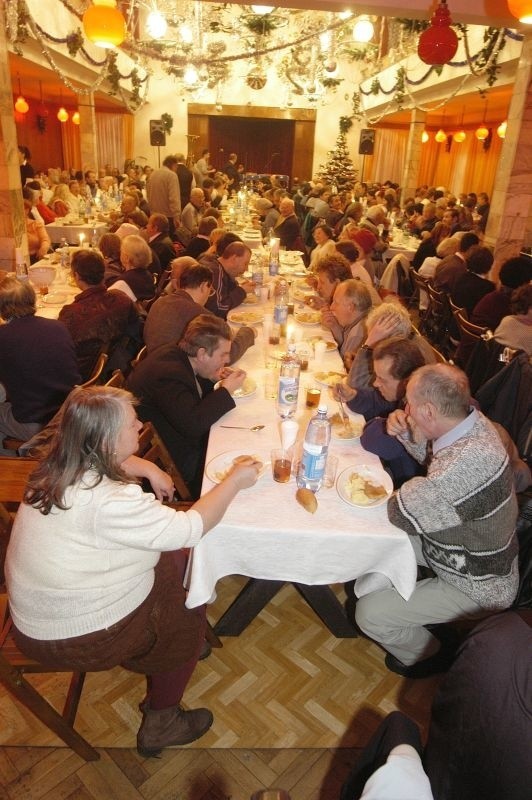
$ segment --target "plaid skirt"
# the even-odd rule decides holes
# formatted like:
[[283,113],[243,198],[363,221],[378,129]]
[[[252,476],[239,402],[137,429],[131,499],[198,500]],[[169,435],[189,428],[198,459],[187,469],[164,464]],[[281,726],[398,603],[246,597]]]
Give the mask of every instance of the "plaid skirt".
[[172,671],[186,662],[197,653],[205,631],[205,606],[189,610],[185,606],[186,595],[183,582],[187,558],[187,551],[163,552],[155,569],[155,580],[150,594],[136,610],[109,628],[72,638],[57,640],[38,640],[26,636],[14,627],[13,634],[16,643],[22,652],[51,669],[67,668],[86,672],[107,670],[119,665],[129,670],[147,675]]

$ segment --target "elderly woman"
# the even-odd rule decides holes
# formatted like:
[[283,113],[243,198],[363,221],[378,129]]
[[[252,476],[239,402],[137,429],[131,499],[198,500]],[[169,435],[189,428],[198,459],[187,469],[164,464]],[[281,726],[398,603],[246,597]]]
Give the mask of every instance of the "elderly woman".
[[108,288],[113,291],[122,291],[134,302],[152,299],[155,295],[155,288],[154,277],[150,269],[153,258],[152,250],[141,236],[135,234],[124,237],[121,242],[120,259],[126,273]]
[[332,228],[323,223],[318,223],[311,234],[316,244],[310,255],[310,262],[309,266],[311,271],[315,271],[318,261],[329,255],[333,255],[336,251]]
[[[159,501],[172,495],[171,479],[152,465],[135,457],[141,425],[137,418],[131,393],[108,387],[76,388],[64,404],[59,425],[45,456],[30,478],[13,527],[6,563],[6,573],[15,640],[22,651],[53,669],[60,666],[82,671],[105,670],[118,666],[148,675],[148,694],[142,706],[143,717],[136,742],[141,755],[155,755],[167,746],[182,745],[196,740],[210,728],[213,718],[209,709],[184,710],[179,703],[201,652],[205,621],[205,608],[186,610],[183,583],[186,556],[183,548],[195,547],[204,533],[217,524],[237,492],[254,484],[259,473],[253,461],[233,468],[224,480],[185,513],[165,506]],[[142,490],[135,477],[149,477],[159,498]]]
[[30,216],[33,205],[30,199],[25,199],[23,201],[29,253],[30,257],[30,262],[34,263],[46,255],[51,248],[51,241],[47,231],[43,222],[35,219]]

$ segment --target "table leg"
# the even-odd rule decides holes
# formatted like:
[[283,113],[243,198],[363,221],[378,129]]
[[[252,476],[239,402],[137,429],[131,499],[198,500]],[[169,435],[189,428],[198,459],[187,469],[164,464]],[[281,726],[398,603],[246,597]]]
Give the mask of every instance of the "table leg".
[[296,583],[294,585],[298,591],[336,638],[356,638],[358,635],[356,630],[348,618],[343,608],[335,594],[329,586],[323,585],[308,585]]
[[262,610],[284,585],[284,581],[273,581],[251,578],[213,628],[217,636],[238,636]]

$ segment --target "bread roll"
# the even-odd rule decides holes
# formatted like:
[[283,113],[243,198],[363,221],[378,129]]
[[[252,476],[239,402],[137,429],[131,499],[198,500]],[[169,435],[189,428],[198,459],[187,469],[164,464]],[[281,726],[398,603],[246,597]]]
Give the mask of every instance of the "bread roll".
[[296,493],[296,499],[299,504],[307,511],[312,514],[316,512],[318,505],[317,500],[314,493],[310,489],[304,488],[299,488]]

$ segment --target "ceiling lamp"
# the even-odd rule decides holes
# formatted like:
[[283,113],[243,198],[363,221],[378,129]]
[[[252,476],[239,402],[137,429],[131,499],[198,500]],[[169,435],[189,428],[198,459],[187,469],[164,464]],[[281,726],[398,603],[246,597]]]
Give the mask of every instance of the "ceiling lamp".
[[80,115],[79,111],[77,111],[73,113],[72,118],[72,122],[76,125],[80,125]]
[[255,15],[262,16],[268,15],[274,11],[275,7],[263,5],[251,5],[250,7],[252,11]]
[[483,141],[487,139],[489,135],[489,129],[483,124],[475,131],[475,135],[476,137],[479,141]]
[[16,111],[21,114],[26,114],[29,109],[29,105],[26,100],[23,96],[21,90],[20,76],[16,76],[18,77],[18,83],[19,91],[17,99],[14,106]]
[[188,65],[184,71],[183,80],[186,85],[190,87],[195,86],[199,81],[199,75],[197,69],[192,65]]
[[57,119],[62,123],[66,122],[69,118],[69,114],[63,106],[61,106],[57,113]]
[[440,128],[435,135],[435,139],[438,143],[442,143],[446,141],[447,139],[447,135],[442,128]]
[[372,22],[368,16],[360,16],[356,21],[353,28],[353,41],[360,43],[366,43],[370,42],[374,35],[374,27]]
[[532,2],[529,0],[508,0],[508,6],[510,13],[518,19],[521,23],[528,24],[532,24]]
[[421,140],[423,144],[428,142],[430,137],[427,131],[424,130],[422,133],[421,138]]
[[453,141],[457,143],[462,143],[464,142],[466,138],[466,134],[464,130],[456,131],[453,135]]
[[452,20],[445,0],[440,1],[431,20],[430,27],[421,33],[418,44],[418,55],[423,62],[429,65],[442,65],[448,63],[455,55],[458,45],[458,38],[456,32],[451,28]]
[[148,14],[146,24],[146,28],[149,35],[154,39],[161,39],[165,36],[168,27],[166,19],[162,13],[157,8],[153,8]]
[[498,136],[502,139],[504,139],[506,135],[507,125],[507,121],[505,120],[498,126],[497,131]]
[[93,4],[88,7],[83,16],[83,26],[86,36],[95,44],[100,47],[108,49],[120,45],[126,37],[126,24],[123,15],[116,7],[116,0],[93,0]]

